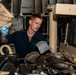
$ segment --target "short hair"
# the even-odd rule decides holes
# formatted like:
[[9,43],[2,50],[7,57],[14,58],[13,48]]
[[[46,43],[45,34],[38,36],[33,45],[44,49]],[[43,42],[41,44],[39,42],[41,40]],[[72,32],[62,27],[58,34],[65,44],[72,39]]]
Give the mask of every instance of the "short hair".
[[33,19],[38,18],[42,20],[43,20],[43,18],[40,14],[36,13],[35,13],[31,15],[30,19]]

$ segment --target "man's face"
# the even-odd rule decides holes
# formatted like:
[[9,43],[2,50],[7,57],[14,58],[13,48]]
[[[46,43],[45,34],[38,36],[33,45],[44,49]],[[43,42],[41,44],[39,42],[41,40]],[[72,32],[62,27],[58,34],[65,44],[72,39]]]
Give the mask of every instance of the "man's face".
[[30,28],[33,29],[31,30],[35,32],[39,30],[40,26],[41,26],[42,20],[38,18],[36,18],[31,20],[30,19],[29,25],[30,23]]

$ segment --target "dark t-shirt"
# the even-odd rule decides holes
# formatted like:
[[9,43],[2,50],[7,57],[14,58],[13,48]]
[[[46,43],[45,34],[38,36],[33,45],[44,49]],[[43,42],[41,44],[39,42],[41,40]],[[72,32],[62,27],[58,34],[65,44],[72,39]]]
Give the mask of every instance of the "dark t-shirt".
[[35,45],[40,41],[46,41],[45,37],[44,37],[38,30],[32,38],[30,42],[27,34],[27,31],[25,30],[21,30],[23,31],[18,31],[12,34],[7,35],[6,38],[8,39],[8,43],[7,44],[13,43],[15,47],[16,51],[16,53],[20,56],[18,57],[23,58],[29,53],[35,51],[37,51],[37,47]]

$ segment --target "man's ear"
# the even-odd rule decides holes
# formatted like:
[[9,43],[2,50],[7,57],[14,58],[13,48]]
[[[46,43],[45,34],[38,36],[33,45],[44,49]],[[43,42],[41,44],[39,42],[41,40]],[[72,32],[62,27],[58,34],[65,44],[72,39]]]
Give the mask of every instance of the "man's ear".
[[29,20],[29,24],[31,24],[31,20]]

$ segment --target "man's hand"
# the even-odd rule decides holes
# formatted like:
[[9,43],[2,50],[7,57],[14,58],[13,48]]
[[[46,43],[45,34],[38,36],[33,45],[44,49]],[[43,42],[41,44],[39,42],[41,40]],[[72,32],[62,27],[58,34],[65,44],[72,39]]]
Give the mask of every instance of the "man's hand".
[[6,25],[3,25],[0,29],[1,30],[1,34],[4,36],[6,36],[8,33],[8,29]]
[[47,51],[52,49],[50,47],[49,45],[48,45],[46,41],[39,41],[36,45],[36,46],[40,52],[42,54]]

